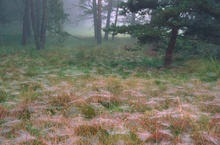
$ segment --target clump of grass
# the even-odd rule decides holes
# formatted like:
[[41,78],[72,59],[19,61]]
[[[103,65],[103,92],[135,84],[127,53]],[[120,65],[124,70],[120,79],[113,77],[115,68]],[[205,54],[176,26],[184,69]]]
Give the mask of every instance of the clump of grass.
[[57,96],[53,96],[50,98],[50,102],[53,106],[60,107],[60,106],[63,107],[68,106],[68,102],[69,103],[73,100],[74,100],[75,97],[74,94],[69,94],[63,93]]
[[187,61],[185,64],[184,68],[187,68],[187,72],[192,73],[196,76],[202,81],[206,82],[210,82],[217,81],[220,76],[220,66],[218,60],[216,60],[212,58],[211,59],[203,58],[204,59],[199,59],[195,60],[195,59]]
[[208,104],[208,105],[201,103],[199,106],[199,108],[201,111],[213,113],[219,113],[220,111],[220,106],[217,104]]
[[191,122],[192,121],[191,119],[187,117],[181,118],[172,118],[171,116],[170,121],[170,126],[169,128],[174,136],[178,136],[183,133],[188,131],[193,128],[193,126]]
[[96,116],[96,113],[94,108],[90,105],[85,105],[83,106],[82,106],[81,110],[82,114],[84,114],[86,118],[92,118]]
[[41,134],[41,133],[40,129],[33,127],[33,124],[29,123],[27,125],[26,123],[26,128],[27,130],[31,135],[39,137]]
[[0,103],[5,102],[8,95],[7,94],[5,91],[1,91],[0,89]]
[[164,98],[166,99],[159,101],[157,105],[156,104],[155,109],[161,110],[166,109],[177,106],[178,104],[174,101],[168,98]]
[[145,103],[147,102],[146,98],[138,98],[133,100],[132,98],[129,102],[129,106],[131,106],[131,111],[134,112],[141,112],[150,111],[153,109]]
[[4,108],[4,107],[0,105],[0,119],[4,118],[8,112],[8,110]]
[[123,89],[123,85],[122,85],[120,80],[116,78],[112,77],[109,77],[107,80],[107,90],[114,94],[119,94]]
[[42,86],[40,83],[34,83],[26,82],[21,84],[21,88],[25,91],[35,91],[43,87]]
[[74,130],[75,134],[79,136],[87,136],[96,135],[100,133],[101,134],[108,134],[107,132],[101,125],[97,124],[93,124],[89,125],[90,124],[84,124],[86,125],[81,125],[76,127]]
[[209,121],[210,123],[210,118],[207,116],[203,115],[202,114],[197,122],[196,123],[198,127],[199,125],[200,130],[207,131],[209,130],[210,126]]
[[30,67],[29,69],[28,67],[27,73],[26,71],[24,75],[27,77],[33,77],[39,74],[39,70],[36,68],[34,68]]
[[167,134],[161,132],[157,130],[151,134],[151,136],[146,140],[149,141],[156,143],[159,143],[163,141],[168,141],[172,139],[173,137]]
[[154,131],[159,130],[163,128],[163,124],[162,126],[161,122],[157,121],[159,120],[155,118],[150,118],[153,116],[153,112],[151,111],[146,111],[146,117],[141,117],[140,124],[141,128],[146,130],[151,133],[156,132]]
[[12,112],[10,112],[10,116],[15,116],[19,119],[26,120],[30,120],[31,116],[31,112],[30,112],[28,104],[24,103],[20,103],[22,104],[18,105],[18,108],[14,108],[17,109]]
[[107,99],[103,100],[101,100],[97,103],[100,103],[106,108],[109,110],[113,110],[117,108],[118,108],[118,107],[122,102],[119,97],[120,96],[111,96],[110,98],[106,100]]
[[195,144],[202,145],[217,144],[218,144],[218,141],[216,141],[210,139],[209,138],[212,137],[212,139],[215,138],[215,140],[218,138],[219,138],[219,136],[211,134],[210,134],[208,138],[206,137],[205,136],[207,135],[201,132],[194,132],[192,135],[194,145]]
[[213,101],[215,98],[215,96],[211,94],[196,94],[195,96],[195,100],[199,102]]
[[153,58],[146,56],[142,56],[144,57],[141,57],[140,61],[142,66],[153,67],[158,67],[162,66],[162,60],[157,58]]

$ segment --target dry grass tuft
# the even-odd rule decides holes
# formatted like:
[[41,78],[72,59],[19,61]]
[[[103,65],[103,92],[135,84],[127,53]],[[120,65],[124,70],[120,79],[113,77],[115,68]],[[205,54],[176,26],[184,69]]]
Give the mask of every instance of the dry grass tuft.
[[8,114],[8,110],[4,108],[4,107],[0,105],[0,119],[2,119]]
[[97,124],[84,124],[86,125],[82,125],[78,126],[75,128],[74,129],[75,134],[79,136],[88,136],[100,134],[107,133],[107,132],[101,125]]
[[178,136],[183,133],[190,131],[192,128],[193,130],[193,127],[191,119],[187,117],[181,118],[175,118],[171,117],[170,120],[170,127],[169,127],[171,131],[174,136]]
[[160,131],[156,130],[156,131],[151,134],[151,136],[146,140],[149,141],[156,143],[160,143],[162,141],[166,141],[164,142],[169,141],[174,137],[168,133],[164,131]]
[[63,93],[61,94],[56,96],[52,96],[50,99],[50,104],[53,106],[60,106],[64,107],[70,105],[68,104],[77,98],[75,95],[76,94],[69,93],[71,94]]
[[10,111],[10,116],[17,117],[19,119],[26,120],[30,120],[31,116],[31,113],[29,109],[29,104],[23,103],[20,104],[14,108],[14,109]]
[[83,115],[85,115],[86,118],[92,118],[96,116],[96,113],[94,108],[90,105],[84,105],[82,106],[81,107],[81,111]]
[[107,87],[106,85],[107,90],[111,92],[113,94],[118,94],[123,91],[123,86],[120,80],[120,79],[112,77],[110,77],[106,80],[107,82]]

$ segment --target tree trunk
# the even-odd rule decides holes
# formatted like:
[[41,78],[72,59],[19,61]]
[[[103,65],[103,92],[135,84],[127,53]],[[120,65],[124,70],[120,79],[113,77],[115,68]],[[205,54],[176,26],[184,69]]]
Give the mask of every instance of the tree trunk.
[[97,12],[97,7],[96,0],[93,0],[93,12],[94,26],[94,37],[97,42],[97,31],[98,25],[97,27],[98,23]]
[[98,0],[98,22],[97,27],[98,25],[97,32],[97,44],[101,44],[102,42],[102,32],[101,34],[102,28],[102,24],[101,9],[101,0]]
[[[110,25],[110,21],[112,9],[112,3],[113,1],[112,0],[108,0],[108,11],[106,23],[106,27],[107,29]],[[105,39],[107,42],[108,38],[108,32],[105,32],[104,40]]]
[[[119,4],[119,0],[117,0],[117,5],[116,12],[114,25],[116,26],[117,24],[118,18]],[[113,31],[112,37],[112,41],[114,41],[115,33]]]
[[[135,13],[132,13],[131,24],[133,27],[136,23],[136,17]],[[133,34],[132,36],[131,34],[131,38],[134,38]]]
[[43,14],[41,22],[41,37],[40,35],[41,48],[44,49],[46,37],[46,32],[47,18],[47,0],[43,0],[43,5],[42,3],[43,7]]
[[167,67],[169,67],[171,65],[172,61],[172,57],[174,50],[175,46],[178,33],[178,29],[177,27],[173,27],[171,31],[171,35],[168,47],[166,51],[165,60],[164,66]]
[[30,26],[29,16],[30,2],[30,0],[24,0],[25,7],[23,21],[23,25],[22,40],[22,45],[24,45],[25,47],[27,40],[27,38],[30,32],[29,24]]
[[36,26],[35,11],[35,7],[34,0],[31,0],[31,14],[32,26],[34,34],[35,41],[36,47],[36,49],[41,49],[41,46],[39,36],[39,31],[38,31]]
[[39,35],[41,32],[41,24],[42,14],[41,16],[42,12],[42,0],[35,0],[35,20],[36,24],[34,25],[36,25],[36,29],[38,32]]

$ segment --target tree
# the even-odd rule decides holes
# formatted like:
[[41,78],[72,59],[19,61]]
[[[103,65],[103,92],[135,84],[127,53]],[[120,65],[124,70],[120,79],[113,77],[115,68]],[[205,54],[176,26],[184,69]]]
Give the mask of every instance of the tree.
[[[37,0],[37,2],[33,0],[32,0],[30,1],[31,9],[31,14],[32,26],[34,34],[35,42],[37,50],[38,49],[43,49],[45,44],[46,34],[47,15],[47,0],[41,0],[43,1]],[[42,7],[42,12],[40,11],[41,9]],[[42,16],[40,15],[41,13],[42,15]]]
[[57,37],[58,35],[58,42],[60,43],[64,41],[67,36],[69,36],[69,34],[65,31],[63,26],[68,17],[68,14],[65,13],[63,4],[63,0],[48,0],[48,14],[47,29],[48,33],[49,33]]
[[[119,0],[117,0],[117,5],[116,3],[117,7],[116,5],[115,19],[113,26],[116,26],[118,21],[118,17],[119,7]],[[114,38],[116,34],[113,32],[112,35],[112,41],[114,41]],[[106,29],[108,29],[107,26]],[[107,30],[106,33],[108,33]]]
[[26,45],[27,39],[27,38],[31,36],[31,28],[30,13],[30,0],[24,0],[24,12],[23,21],[23,25],[22,40],[22,45]]
[[92,3],[92,9],[93,15],[94,29],[94,36],[95,40],[97,40],[98,32],[98,18],[97,14],[98,16],[97,11],[97,7],[96,0],[93,0]]
[[102,41],[102,33],[101,35],[102,29],[102,22],[104,14],[105,14],[102,8],[103,8],[103,1],[101,0],[95,1],[97,0],[80,0],[79,3],[74,7],[79,7],[81,11],[81,13],[79,15],[77,21],[76,19],[76,23],[83,22],[85,20],[93,19],[94,35],[95,40],[99,45]]
[[102,12],[101,8],[102,8],[101,0],[98,0],[98,15],[97,13],[98,18],[97,21],[98,19],[97,26],[97,44],[101,44],[102,42]]
[[[151,16],[151,20],[150,23],[142,24],[137,24],[133,26],[111,27],[110,31],[116,31],[113,33],[127,33],[137,37],[143,43],[144,43],[150,40],[153,41],[157,41],[162,39],[165,37],[169,37],[169,41],[168,46],[166,50],[165,56],[165,60],[164,64],[166,67],[170,66],[172,61],[172,57],[178,35],[179,29],[186,31],[192,30],[196,31],[189,36],[197,36],[199,31],[195,29],[196,23],[198,23],[202,26],[199,27],[200,32],[205,27],[210,30],[214,28],[217,29],[215,23],[219,20],[220,14],[220,5],[214,0],[193,0],[195,1],[189,0],[150,0],[128,0],[127,2],[123,2],[122,7],[125,14],[129,12],[134,13],[138,13],[139,15],[146,14]],[[210,35],[212,39],[216,36],[212,33]],[[207,22],[212,24],[214,25],[207,25]],[[201,17],[204,17],[203,21],[201,21]],[[201,32],[200,35],[205,36]]]
[[68,15],[64,12],[63,6],[63,2],[60,0],[24,0],[25,5],[24,9],[23,28],[22,46],[26,44],[26,39],[28,35],[29,27],[28,27],[30,24],[29,17],[31,17],[32,31],[33,29],[34,38],[37,50],[38,49],[44,49],[45,45],[46,37],[46,32],[59,36],[60,41],[63,41],[64,37],[66,37],[68,34],[64,31],[63,26],[64,23],[67,18]]
[[[108,10],[106,22],[106,27],[107,29],[110,25],[110,21],[112,9],[113,0],[108,0]],[[105,32],[104,39],[107,40],[108,40],[108,32]]]

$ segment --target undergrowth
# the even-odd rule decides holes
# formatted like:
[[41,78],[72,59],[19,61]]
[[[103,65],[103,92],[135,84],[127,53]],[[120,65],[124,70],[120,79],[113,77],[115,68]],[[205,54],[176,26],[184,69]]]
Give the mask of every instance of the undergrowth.
[[146,52],[150,45],[141,47],[135,45],[131,42],[132,51],[124,49],[125,45],[128,45],[126,40],[117,40],[113,43],[106,42],[99,46],[95,45],[89,38],[88,42],[67,41],[63,46],[59,45],[51,45],[49,42],[45,50],[35,50],[33,46],[29,44],[25,47],[13,44],[11,45],[2,45],[0,48],[0,85],[0,128],[2,135],[0,138],[0,144],[92,144],[127,144],[131,145],[144,144],[219,144],[219,111],[220,65],[218,60],[211,56],[198,58],[194,57],[187,59],[181,59],[181,62],[174,62],[174,65],[168,69],[162,68],[163,60],[163,56],[161,52],[156,56],[146,56]]

